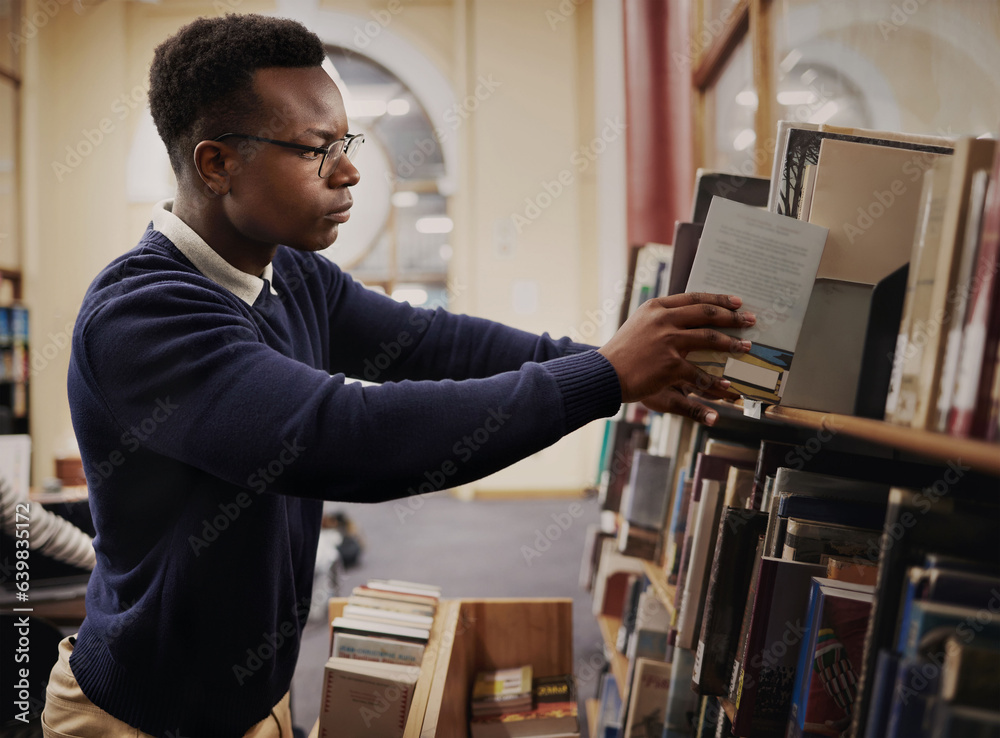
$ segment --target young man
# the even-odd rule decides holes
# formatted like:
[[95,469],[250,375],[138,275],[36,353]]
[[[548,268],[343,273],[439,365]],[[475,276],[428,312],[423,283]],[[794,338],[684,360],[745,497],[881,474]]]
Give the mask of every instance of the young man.
[[[713,396],[728,396],[726,384],[713,381],[683,358],[693,349],[747,350],[749,345],[703,326],[746,326],[753,317],[737,312],[739,300],[721,295],[687,295],[649,302],[600,350],[466,316],[413,308],[366,290],[316,252],[329,246],[347,221],[359,173],[349,158],[361,139],[351,136],[340,92],[324,70],[321,41],[297,23],[272,18],[232,15],[193,22],[157,48],[151,71],[150,105],[179,182],[175,200],[157,205],[149,228],[135,248],[112,262],[91,284],[77,319],[69,377],[70,407],[91,491],[97,559],[87,596],[87,616],[77,636],[62,642],[44,716],[46,734],[187,736],[291,735],[287,695],[308,610],[323,500],[378,502],[408,495],[432,476],[450,487],[474,480],[532,454],[592,420],[613,415],[624,400],[713,422],[714,415],[685,395],[697,385]],[[343,381],[388,363],[375,388]]]

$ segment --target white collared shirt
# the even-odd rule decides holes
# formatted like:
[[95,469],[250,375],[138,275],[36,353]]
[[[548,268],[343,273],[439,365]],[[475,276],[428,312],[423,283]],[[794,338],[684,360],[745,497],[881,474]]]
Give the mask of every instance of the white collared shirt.
[[259,277],[244,272],[231,265],[215,251],[187,224],[172,212],[173,200],[167,199],[154,204],[152,218],[153,228],[167,237],[202,274],[226,289],[249,305],[253,305],[263,288],[266,280],[272,295],[278,295],[273,285],[273,270],[270,262]]

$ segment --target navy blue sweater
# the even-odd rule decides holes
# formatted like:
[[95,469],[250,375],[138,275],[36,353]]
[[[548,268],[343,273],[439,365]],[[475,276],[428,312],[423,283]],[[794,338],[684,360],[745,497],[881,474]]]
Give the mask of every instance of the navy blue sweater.
[[[95,704],[132,726],[157,736],[238,736],[264,717],[290,686],[310,601],[322,500],[376,502],[467,483],[538,451],[589,421],[616,413],[621,391],[612,365],[589,347],[511,329],[489,321],[403,305],[363,288],[323,257],[279,247],[272,264],[275,295],[265,286],[252,306],[201,274],[163,234],[150,227],[136,248],[109,264],[87,291],[74,331],[68,386],[72,417],[90,489],[97,559],[87,595],[87,612],[70,663],[82,690]],[[345,376],[380,381],[380,387],[345,383]]]

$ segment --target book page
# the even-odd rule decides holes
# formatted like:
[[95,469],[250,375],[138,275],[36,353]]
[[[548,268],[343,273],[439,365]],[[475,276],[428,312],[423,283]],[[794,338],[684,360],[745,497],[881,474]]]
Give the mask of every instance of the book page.
[[725,331],[735,336],[761,342],[785,351],[793,351],[826,240],[827,229],[726,200],[716,199],[712,204],[687,287],[687,291],[736,294],[743,299],[743,308],[757,315],[757,324],[749,329]]
[[782,379],[790,365],[828,232],[825,228],[726,200],[715,199],[712,203],[687,286],[687,291],[734,294],[743,298],[743,308],[757,315],[757,323],[748,329],[722,329],[728,334],[749,340],[754,344],[749,354],[720,354],[716,352],[692,352],[688,358],[710,373],[730,379],[736,391],[752,399],[773,403],[779,402]]

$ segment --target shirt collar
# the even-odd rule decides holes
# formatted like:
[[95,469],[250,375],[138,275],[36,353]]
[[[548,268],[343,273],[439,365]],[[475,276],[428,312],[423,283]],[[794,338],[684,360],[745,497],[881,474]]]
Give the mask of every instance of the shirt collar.
[[172,212],[173,199],[166,199],[154,205],[152,218],[153,228],[167,237],[202,274],[226,289],[252,307],[266,282],[272,295],[278,295],[273,285],[273,266],[269,262],[259,277],[244,272],[231,265],[216,252],[187,224]]

